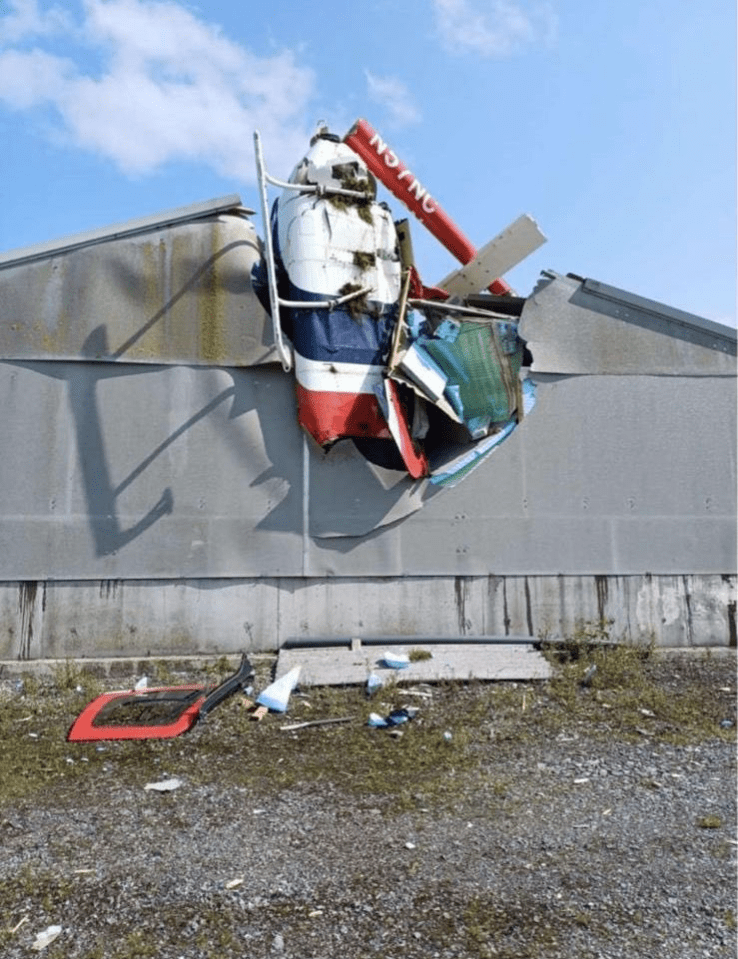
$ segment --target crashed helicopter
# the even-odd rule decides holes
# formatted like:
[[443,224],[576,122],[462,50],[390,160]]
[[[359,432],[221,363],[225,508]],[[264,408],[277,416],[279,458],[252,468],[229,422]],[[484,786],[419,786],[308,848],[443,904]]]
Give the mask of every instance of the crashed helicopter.
[[[266,172],[258,131],[254,137],[258,179],[265,227],[264,256],[254,267],[253,286],[272,319],[275,345],[284,369],[295,374],[299,424],[326,450],[342,439],[350,439],[371,464],[452,486],[509,435],[533,403],[532,384],[521,378],[525,347],[517,332],[524,299],[517,297],[501,276],[546,241],[532,217],[523,215],[478,252],[423,185],[364,119],[359,119],[343,139],[321,127],[286,183]],[[424,286],[414,262],[408,219],[394,221],[388,205],[377,200],[377,181],[382,182],[463,265],[433,287]],[[281,188],[281,193],[269,209],[267,184]]]

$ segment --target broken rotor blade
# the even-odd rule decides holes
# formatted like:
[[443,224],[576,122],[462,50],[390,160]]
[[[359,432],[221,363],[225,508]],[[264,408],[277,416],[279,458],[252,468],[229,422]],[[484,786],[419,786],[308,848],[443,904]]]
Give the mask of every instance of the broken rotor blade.
[[483,247],[469,263],[451,273],[435,285],[448,291],[451,296],[464,296],[478,293],[482,290],[489,287],[494,280],[498,279],[546,242],[546,238],[539,228],[535,220],[528,214],[523,214]]

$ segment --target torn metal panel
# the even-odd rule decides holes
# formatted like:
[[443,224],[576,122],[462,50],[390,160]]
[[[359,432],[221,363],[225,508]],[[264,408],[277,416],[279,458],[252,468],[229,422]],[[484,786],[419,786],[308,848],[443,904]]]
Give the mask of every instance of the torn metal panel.
[[487,574],[491,569],[519,575],[683,573],[725,573],[735,569],[736,545],[735,489],[736,382],[730,377],[537,377],[535,410],[457,488],[438,496],[438,486],[369,463],[348,440],[325,454],[306,439],[295,422],[293,381],[276,366],[238,370],[49,362],[27,364],[0,362],[0,449],[0,579],[159,579],[213,577],[398,577]]
[[[325,449],[350,437],[369,460],[387,469],[405,470],[414,481],[430,474],[493,433],[508,435],[522,413],[519,376],[523,350],[514,319],[448,303],[448,292],[425,288],[414,267],[407,223],[401,225],[401,240],[385,205],[375,202],[376,184],[370,172],[377,158],[365,160],[365,143],[359,153],[322,128],[286,184],[275,180],[264,170],[257,133],[257,167],[265,216],[267,211],[266,182],[284,188],[273,208],[264,259],[253,272],[257,289],[273,314],[279,314],[276,334],[285,370],[295,367],[299,424]],[[457,229],[435,209],[426,212],[436,225],[443,220],[446,240]],[[419,322],[406,312],[408,304],[423,317]],[[531,223],[520,227],[528,242]],[[429,404],[442,414],[432,416]]]
[[[401,645],[366,645],[353,642],[350,647],[280,648],[276,666],[276,677],[287,675],[290,670],[300,666],[300,686],[313,686],[365,684],[370,673],[374,674],[384,683],[396,682],[409,683],[454,680],[531,680],[548,679],[552,674],[551,667],[543,655],[529,643],[497,642],[490,638],[489,646],[483,642],[469,643],[449,643],[408,639]],[[387,666],[384,655],[387,651],[404,652],[418,649],[430,657],[413,661],[406,668],[394,669]]]
[[532,370],[536,372],[578,374],[698,376],[736,375],[736,330],[594,281],[546,272],[524,307],[520,324],[520,333],[533,357]]
[[91,360],[111,362],[246,366],[276,361],[269,318],[252,290],[250,268],[260,257],[260,242],[251,222],[240,214],[202,215],[195,206],[193,218],[150,223],[146,228],[98,230],[88,242],[84,238],[67,246],[43,245],[24,256],[6,261],[0,271],[0,356],[9,359],[38,360]]
[[308,495],[309,535],[318,539],[349,538],[349,542],[404,519],[421,508],[427,497],[427,480],[412,481],[404,472],[384,468],[373,463],[362,454],[353,442],[338,443],[325,453],[312,447],[305,463],[306,474],[303,481]]
[[531,575],[603,573],[614,574],[721,573],[735,570],[736,544],[735,486],[736,381],[727,377],[574,377],[536,377],[536,406],[509,438],[450,494],[427,497],[422,511],[372,537],[311,543],[309,569],[338,576],[360,576],[376,569],[389,576],[458,574],[475,575],[493,570]]

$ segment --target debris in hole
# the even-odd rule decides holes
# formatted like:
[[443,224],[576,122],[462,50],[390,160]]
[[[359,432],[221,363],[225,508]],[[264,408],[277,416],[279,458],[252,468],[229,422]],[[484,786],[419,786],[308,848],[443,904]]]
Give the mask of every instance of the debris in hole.
[[[478,252],[424,187],[365,120],[359,120],[343,140],[322,127],[269,213],[259,135],[255,134],[257,165],[264,219],[271,232],[264,260],[254,269],[254,288],[271,314],[277,349],[285,369],[293,368],[297,383],[298,422],[324,449],[349,438],[371,463],[440,485],[452,485],[468,474],[507,437],[532,406],[532,384],[522,379],[524,344],[517,332],[523,302],[500,277],[546,240],[526,214]],[[376,202],[376,177],[465,265],[444,279],[444,288],[424,285],[416,269],[406,220],[398,231],[386,204]],[[365,287],[356,283],[357,267]]]

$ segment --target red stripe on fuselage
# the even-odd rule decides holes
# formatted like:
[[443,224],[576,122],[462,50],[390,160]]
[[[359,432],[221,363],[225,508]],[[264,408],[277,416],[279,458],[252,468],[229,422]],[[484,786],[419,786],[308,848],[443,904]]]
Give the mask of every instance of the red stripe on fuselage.
[[321,446],[328,445],[344,437],[353,437],[392,438],[385,418],[381,411],[376,397],[370,393],[348,393],[315,391],[307,390],[297,382],[296,387],[298,403],[298,420],[301,426],[308,431]]

